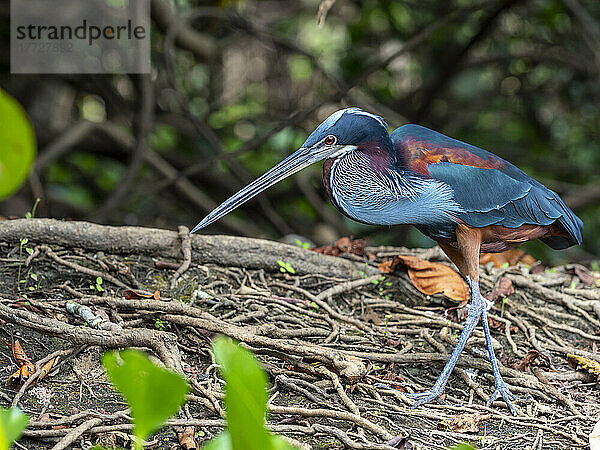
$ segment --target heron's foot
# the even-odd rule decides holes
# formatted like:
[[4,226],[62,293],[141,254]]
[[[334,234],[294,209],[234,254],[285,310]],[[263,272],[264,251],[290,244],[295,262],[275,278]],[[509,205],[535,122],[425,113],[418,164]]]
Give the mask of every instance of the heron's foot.
[[443,392],[443,388],[439,389],[434,387],[428,391],[416,393],[404,393],[407,397],[416,401],[410,408],[413,409],[424,404],[429,403],[434,400],[436,400],[440,403],[445,404],[449,404],[445,400],[441,398]]
[[496,385],[496,389],[489,399],[486,404],[487,407],[490,407],[493,402],[500,396],[502,396],[513,416],[517,415],[516,411],[512,403],[512,400],[516,400],[519,398],[511,392],[508,387],[502,379]]

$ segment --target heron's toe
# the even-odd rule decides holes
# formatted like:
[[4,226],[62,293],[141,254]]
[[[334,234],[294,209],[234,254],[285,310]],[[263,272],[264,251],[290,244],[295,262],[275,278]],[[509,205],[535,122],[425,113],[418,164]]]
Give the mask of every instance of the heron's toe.
[[508,387],[504,382],[505,381],[500,381],[496,386],[496,388],[494,392],[487,401],[486,406],[490,407],[493,402],[499,397],[502,396],[513,416],[517,415],[516,411],[513,405],[512,400],[516,400],[519,398],[510,391]]
[[443,389],[435,389],[433,388],[428,391],[416,393],[404,393],[409,398],[415,400],[414,404],[410,407],[413,409],[417,407],[435,400],[443,404],[447,404],[447,402],[440,397],[443,393]]

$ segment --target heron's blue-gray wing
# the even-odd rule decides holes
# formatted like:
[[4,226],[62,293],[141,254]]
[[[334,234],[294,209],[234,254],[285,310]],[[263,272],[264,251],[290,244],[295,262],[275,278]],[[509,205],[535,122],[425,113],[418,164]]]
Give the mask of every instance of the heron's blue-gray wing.
[[391,134],[400,164],[424,176],[438,180],[449,186],[454,194],[454,199],[464,211],[456,214],[457,218],[474,227],[482,227],[490,225],[500,225],[510,228],[517,228],[524,224],[547,225],[558,222],[572,238],[550,237],[542,239],[553,248],[562,248],[581,243],[583,223],[564,203],[557,194],[544,186],[513,165],[491,153],[479,148],[417,125],[404,125]]
[[571,237],[572,241],[554,237],[546,239],[549,245],[561,248],[581,242],[582,223],[564,203],[556,193],[540,185],[520,180],[516,180],[497,169],[486,169],[451,163],[442,162],[427,166],[431,177],[447,184],[452,188],[455,200],[464,211],[456,215],[459,219],[474,227],[484,227],[490,225],[500,225],[510,228],[517,228],[524,224],[549,225],[558,221]]

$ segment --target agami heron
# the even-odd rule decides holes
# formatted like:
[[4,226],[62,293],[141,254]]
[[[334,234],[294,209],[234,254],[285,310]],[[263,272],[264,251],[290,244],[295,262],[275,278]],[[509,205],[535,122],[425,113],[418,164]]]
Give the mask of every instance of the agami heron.
[[439,398],[471,333],[481,319],[495,381],[495,389],[488,402],[488,406],[501,395],[514,415],[512,400],[516,399],[502,379],[494,353],[487,318],[487,304],[479,289],[479,252],[502,252],[527,241],[540,239],[552,248],[561,249],[581,243],[583,223],[564,203],[559,196],[508,162],[489,152],[418,125],[410,124],[402,126],[389,134],[386,123],[381,117],[357,108],[348,108],[333,113],[311,133],[301,148],[216,208],[195,227],[192,233],[207,226],[279,181],[318,161],[324,160],[323,181],[330,200],[339,211],[355,221],[375,225],[411,224],[436,241],[466,279],[471,290],[471,305],[460,337],[447,363],[432,388],[428,392],[411,394],[417,406]]

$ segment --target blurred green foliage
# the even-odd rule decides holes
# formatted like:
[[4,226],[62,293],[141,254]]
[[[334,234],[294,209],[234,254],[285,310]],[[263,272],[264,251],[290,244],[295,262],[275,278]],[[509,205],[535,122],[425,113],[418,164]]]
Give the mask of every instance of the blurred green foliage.
[[21,105],[13,98],[0,88],[0,199],[7,197],[17,190],[26,178],[35,158],[36,148],[34,131]]
[[[267,375],[252,353],[225,337],[219,337],[213,342],[212,349],[225,383],[225,405],[227,416],[227,430],[209,442],[202,448],[216,450],[293,450],[293,446],[280,436],[272,435],[265,427],[267,411]],[[106,352],[101,360],[111,381],[126,399],[131,411],[136,439],[134,443],[136,449],[143,448],[142,442],[153,432],[159,429],[185,402],[188,386],[186,380],[179,375],[156,365],[143,353],[137,350],[129,350]],[[17,438],[28,421],[28,417],[15,408],[8,410],[0,410],[0,450],[9,446],[2,447],[4,436],[9,444]],[[9,434],[4,433],[8,426],[12,427]]]
[[[332,111],[353,104],[384,116],[392,128],[414,121],[498,154],[561,194],[585,222],[583,248],[557,253],[538,243],[528,247],[536,256],[551,260],[588,259],[600,254],[600,240],[594,238],[600,229],[600,144],[598,125],[600,102],[600,55],[586,24],[562,0],[535,0],[528,2],[465,0],[394,0],[336,1],[321,28],[315,21],[319,0],[279,2],[205,2],[177,0],[180,14],[191,14],[194,30],[211,45],[210,54],[181,45],[171,46],[160,26],[154,26],[152,87],[156,105],[147,147],[201,190],[203,200],[195,200],[154,164],[142,163],[126,196],[113,211],[98,213],[125,176],[131,160],[131,149],[101,131],[93,132],[47,164],[40,176],[48,196],[40,205],[47,215],[93,218],[105,222],[174,226],[182,222],[193,226],[207,211],[207,200],[215,205],[299,147],[312,129]],[[80,120],[114,124],[131,138],[139,131],[141,92],[139,76],[14,77],[0,74],[0,83],[22,102],[35,123],[42,151]],[[232,214],[253,225],[252,231],[236,228],[221,220],[207,232],[245,233],[277,238],[294,231],[320,244],[342,234],[366,235],[370,244],[431,245],[431,241],[403,227],[376,228],[354,223],[331,210],[320,180],[320,167],[312,167],[293,179],[286,180]],[[581,6],[593,25],[600,24],[600,2],[582,1]],[[0,209],[0,213],[19,215],[20,211]]]
[[153,432],[162,426],[167,419],[177,412],[180,406],[184,404],[188,388],[187,383],[184,378],[175,373],[160,367],[151,362],[145,354],[137,350],[128,349],[120,352],[115,351],[105,353],[102,359],[103,364],[111,381],[123,395],[131,409],[131,415],[134,423],[135,449],[143,449],[142,442]]
[[26,427],[29,421],[29,416],[22,412],[19,408],[14,407],[8,409],[0,408],[0,450],[8,450],[12,445],[21,435],[23,431]]
[[267,411],[267,375],[252,353],[233,342],[229,338],[221,336],[214,340],[212,347],[215,358],[220,367],[220,371],[225,381],[225,406],[227,417],[227,430],[205,445],[202,449],[211,450],[291,450],[295,448],[280,436],[272,435],[265,427]]

